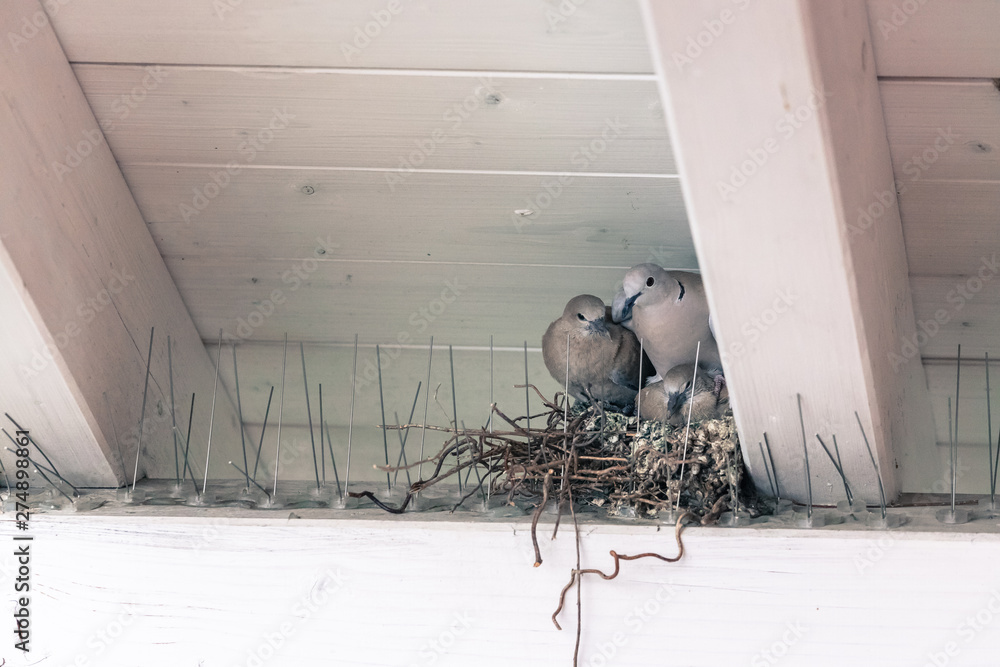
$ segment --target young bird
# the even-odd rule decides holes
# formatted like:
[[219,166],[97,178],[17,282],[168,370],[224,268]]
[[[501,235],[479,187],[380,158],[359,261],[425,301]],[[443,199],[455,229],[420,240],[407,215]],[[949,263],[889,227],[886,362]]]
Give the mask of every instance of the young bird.
[[721,374],[715,376],[700,365],[696,376],[693,363],[673,367],[664,377],[662,381],[650,384],[642,390],[640,403],[641,417],[665,422],[675,426],[684,426],[687,421],[692,380],[694,376],[694,392],[691,404],[691,422],[698,422],[722,417],[729,409],[729,394]]
[[[569,337],[569,393],[578,400],[587,401],[596,400],[619,410],[632,411],[640,386],[640,345],[633,333],[609,320],[603,300],[593,295],[579,295],[568,302],[561,317],[550,324],[542,339],[543,360],[552,376],[562,387],[566,381],[567,367],[567,333]],[[645,361],[643,371],[653,372],[650,363]]]
[[623,282],[623,288],[615,297],[612,308],[613,320],[634,332],[643,342],[644,348],[660,377],[678,365],[695,362],[697,343],[701,342],[700,360],[709,364],[720,365],[721,359],[710,325],[707,300],[700,274],[675,271],[669,272],[653,263],[634,266],[627,273]]

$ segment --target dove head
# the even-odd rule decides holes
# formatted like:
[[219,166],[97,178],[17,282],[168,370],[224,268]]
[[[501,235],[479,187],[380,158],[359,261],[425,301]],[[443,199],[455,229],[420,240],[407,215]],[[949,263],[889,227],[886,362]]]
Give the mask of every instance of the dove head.
[[663,388],[667,396],[667,404],[668,414],[673,415],[690,397],[692,378],[694,370],[694,364],[684,364],[672,368],[663,378]]
[[605,320],[606,308],[602,299],[592,295],[579,295],[568,302],[564,310],[563,318],[575,326],[585,335],[594,334],[605,336],[610,336]]
[[627,273],[623,282],[623,288],[616,297],[613,304],[613,318],[615,322],[624,322],[631,318],[633,307],[637,306],[644,307],[653,305],[666,300],[678,300],[683,295],[678,281],[660,266],[649,263],[645,263],[632,267]]

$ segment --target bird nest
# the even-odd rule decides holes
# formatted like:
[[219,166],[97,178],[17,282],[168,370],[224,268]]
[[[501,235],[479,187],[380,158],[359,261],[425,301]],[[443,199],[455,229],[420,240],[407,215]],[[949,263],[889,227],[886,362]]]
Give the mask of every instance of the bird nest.
[[[529,385],[541,397],[545,410],[540,413],[511,419],[494,405],[493,427],[471,430],[428,426],[427,429],[451,433],[437,454],[401,467],[387,467],[391,471],[434,465],[429,478],[413,481],[401,506],[393,507],[368,492],[351,495],[366,496],[388,512],[404,512],[415,494],[442,482],[458,483],[462,491],[453,509],[499,495],[511,506],[535,506],[536,518],[550,501],[555,499],[560,513],[572,502],[576,508],[603,507],[611,516],[653,518],[677,509],[695,514],[703,524],[714,522],[725,510],[744,509],[759,514],[740,494],[745,475],[735,425],[731,415],[680,427],[614,412],[596,404],[580,404],[567,408],[565,395],[560,393],[551,401]],[[424,426],[410,424],[392,428],[410,429]]]

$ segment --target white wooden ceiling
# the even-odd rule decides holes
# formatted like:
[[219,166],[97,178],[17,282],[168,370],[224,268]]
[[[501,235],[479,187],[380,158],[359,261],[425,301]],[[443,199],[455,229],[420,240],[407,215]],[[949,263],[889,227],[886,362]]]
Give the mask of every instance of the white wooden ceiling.
[[[492,333],[500,346],[536,345],[547,325],[575,293],[592,292],[610,300],[626,267],[646,260],[685,270],[697,267],[640,12],[631,0],[576,4],[543,0],[403,2],[389,15],[386,1],[230,1],[74,0],[51,11],[53,24],[147,223],[204,340],[213,342],[220,328],[235,337],[239,322],[265,309],[276,289],[286,301],[242,339],[269,349],[282,338],[342,346],[359,333],[365,341],[425,343],[430,334],[446,344],[484,346]],[[949,319],[919,350],[926,357],[950,359],[958,342],[966,355],[999,354],[1000,280],[991,280],[959,309],[949,293],[976,272],[1000,244],[1000,89],[1000,51],[995,36],[1000,4],[989,0],[921,4],[916,12],[900,14],[899,2],[868,0],[870,20],[918,320],[928,320],[943,308]],[[927,365],[941,442],[947,440],[945,398],[953,389],[953,369],[943,362]],[[463,289],[458,299],[430,319],[421,315],[455,279]],[[971,378],[962,400],[972,416],[986,410],[981,384]],[[264,393],[276,374],[273,367],[247,380],[251,392]],[[964,419],[962,441],[981,442],[973,416]],[[924,169],[914,165],[926,153],[936,159]],[[234,175],[218,176],[229,164],[239,168]],[[367,27],[371,42],[353,41]]]

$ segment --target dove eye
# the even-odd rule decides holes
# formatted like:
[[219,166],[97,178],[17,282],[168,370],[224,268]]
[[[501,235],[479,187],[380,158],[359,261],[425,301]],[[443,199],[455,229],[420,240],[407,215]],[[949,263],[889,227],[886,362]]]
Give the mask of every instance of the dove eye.
[[649,277],[646,282],[646,286],[651,288],[654,284],[654,279],[653,277]]
[[586,319],[582,313],[578,313],[578,315],[577,316],[580,321],[585,321]]

